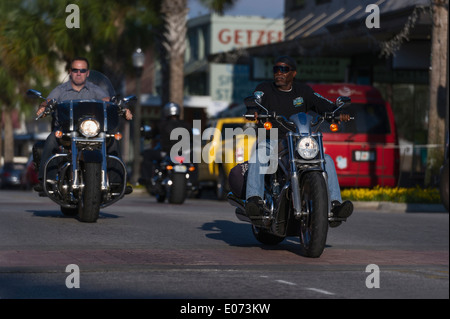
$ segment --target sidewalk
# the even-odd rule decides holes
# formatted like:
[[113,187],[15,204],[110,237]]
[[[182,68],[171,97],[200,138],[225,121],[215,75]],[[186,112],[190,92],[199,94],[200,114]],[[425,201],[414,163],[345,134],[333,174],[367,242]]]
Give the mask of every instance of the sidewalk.
[[413,212],[448,213],[442,204],[412,204],[404,203],[382,202],[353,202],[355,210],[386,211],[386,212],[390,211],[399,212]]
[[[356,210],[376,211],[397,212],[419,212],[442,213],[448,213],[442,204],[408,204],[404,203],[382,202],[378,202],[372,201],[368,202],[362,201],[357,202],[353,202],[354,208]],[[133,194],[138,195],[148,195],[145,189],[141,188],[133,188]]]

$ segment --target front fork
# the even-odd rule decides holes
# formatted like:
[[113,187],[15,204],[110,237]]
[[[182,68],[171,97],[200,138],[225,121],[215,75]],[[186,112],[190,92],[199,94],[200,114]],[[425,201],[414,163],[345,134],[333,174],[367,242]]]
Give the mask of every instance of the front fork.
[[301,205],[300,188],[299,183],[299,179],[296,167],[294,149],[293,135],[290,131],[287,138],[288,144],[289,157],[290,173],[291,187],[292,191],[293,205],[294,213],[295,217],[302,217],[306,212],[302,212]]
[[[294,217],[299,218],[306,216],[310,212],[302,211],[302,206],[301,202],[302,200],[300,192],[300,178],[298,174],[295,159],[295,153],[293,132],[289,132],[287,138],[289,155],[290,175],[293,207],[294,211]],[[323,163],[322,166],[322,174],[325,180],[326,188],[328,196],[328,203],[330,203],[330,193],[328,190],[328,178]],[[328,216],[330,216],[330,205],[328,205]],[[321,153],[321,157],[324,158],[324,154]]]
[[[80,180],[80,171],[77,163],[79,163],[81,154],[77,148],[77,142],[85,139],[79,138],[75,136],[72,136],[71,140],[72,146],[71,144],[72,156],[72,170],[73,182],[72,187],[74,190],[78,190],[84,186]],[[95,139],[91,139],[89,140],[101,143],[101,157],[102,175],[101,190],[103,191],[108,190],[109,184],[106,172],[107,172],[107,159],[108,157],[106,151],[106,140],[104,136],[100,136],[99,138]]]

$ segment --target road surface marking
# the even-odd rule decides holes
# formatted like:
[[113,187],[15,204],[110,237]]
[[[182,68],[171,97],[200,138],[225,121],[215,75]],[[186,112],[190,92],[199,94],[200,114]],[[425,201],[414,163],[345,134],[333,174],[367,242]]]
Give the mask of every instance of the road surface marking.
[[313,291],[327,295],[333,295],[335,294],[328,291],[320,289],[314,288],[307,288],[305,289]]

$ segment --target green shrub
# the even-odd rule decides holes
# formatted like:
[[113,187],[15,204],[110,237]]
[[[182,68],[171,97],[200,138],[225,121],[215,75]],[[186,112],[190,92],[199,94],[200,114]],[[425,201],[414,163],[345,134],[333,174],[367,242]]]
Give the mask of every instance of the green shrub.
[[441,203],[439,190],[435,188],[422,188],[418,187],[412,188],[402,188],[396,187],[394,188],[377,186],[372,189],[364,188],[341,189],[341,193],[343,200],[360,201],[384,201],[402,203],[416,203],[439,204]]

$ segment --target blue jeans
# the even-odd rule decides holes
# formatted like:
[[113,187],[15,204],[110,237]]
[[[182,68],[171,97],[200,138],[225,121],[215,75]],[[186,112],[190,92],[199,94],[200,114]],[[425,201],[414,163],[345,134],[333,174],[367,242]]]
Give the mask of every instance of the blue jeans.
[[[260,198],[264,198],[264,175],[274,173],[277,164],[278,144],[278,140],[267,140],[266,143],[259,143],[256,149],[253,153],[249,161],[246,191],[246,200],[253,196],[259,196]],[[334,163],[332,159],[329,155],[325,154],[325,170],[328,176],[328,184],[331,201],[338,200],[341,204],[342,200],[337,175]]]

